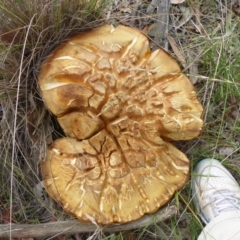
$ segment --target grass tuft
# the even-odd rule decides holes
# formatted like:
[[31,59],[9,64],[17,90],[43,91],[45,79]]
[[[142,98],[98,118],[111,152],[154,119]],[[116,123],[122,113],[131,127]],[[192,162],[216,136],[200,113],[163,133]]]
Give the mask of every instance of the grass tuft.
[[0,2],[0,14],[1,18],[0,37],[0,115],[1,124],[0,137],[1,141],[0,172],[0,205],[11,210],[10,214],[20,223],[34,223],[44,221],[53,215],[48,213],[51,206],[46,206],[43,200],[37,198],[33,192],[33,187],[40,182],[40,175],[38,165],[46,150],[46,142],[56,135],[57,130],[54,129],[55,122],[47,111],[40,97],[37,80],[41,64],[51,51],[62,42],[74,34],[89,28],[102,24],[103,20],[102,16],[104,7],[105,8],[108,1],[81,1],[77,0],[65,1],[48,0],[42,1],[35,0],[31,1],[14,0],[14,1],[9,0]]

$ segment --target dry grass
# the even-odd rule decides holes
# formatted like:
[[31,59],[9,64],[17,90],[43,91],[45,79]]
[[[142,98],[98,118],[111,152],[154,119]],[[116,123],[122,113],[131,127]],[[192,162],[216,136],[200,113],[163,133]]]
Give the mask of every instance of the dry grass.
[[[56,46],[69,37],[78,32],[106,23],[131,25],[138,28],[149,35],[152,40],[152,48],[160,44],[169,50],[172,55],[178,59],[184,70],[194,82],[205,111],[203,116],[205,124],[201,136],[192,141],[177,143],[178,147],[191,159],[192,169],[201,158],[213,157],[221,160],[226,167],[231,170],[238,181],[240,172],[240,85],[240,42],[239,38],[240,26],[240,17],[229,1],[212,0],[202,1],[189,1],[184,5],[171,5],[169,9],[169,18],[158,13],[156,8],[150,9],[150,1],[100,1],[54,0],[36,1],[7,0],[0,2],[1,25],[0,30],[0,128],[0,210],[2,210],[2,220],[28,224],[69,219],[73,218],[66,214],[48,198],[44,194],[45,200],[34,195],[33,187],[41,181],[38,165],[40,160],[44,155],[47,142],[57,138],[63,134],[53,117],[47,111],[40,97],[37,80],[41,63]],[[191,186],[190,181],[184,189],[177,193],[172,201],[178,206],[179,210],[178,214],[167,221],[129,232],[88,234],[76,234],[68,239],[86,239],[92,235],[92,239],[186,239],[192,240],[196,239],[203,226],[194,212],[191,199]],[[171,38],[159,37],[155,33],[160,31],[163,21],[167,21],[167,28],[163,28]],[[7,219],[8,214],[12,217]]]

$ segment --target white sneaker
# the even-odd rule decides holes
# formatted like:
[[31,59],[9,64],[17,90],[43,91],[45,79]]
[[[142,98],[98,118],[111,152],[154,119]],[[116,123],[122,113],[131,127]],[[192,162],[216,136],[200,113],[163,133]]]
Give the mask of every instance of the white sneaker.
[[205,224],[209,223],[213,219],[222,213],[224,213],[239,210],[240,212],[240,188],[238,184],[229,171],[218,161],[214,159],[204,159],[198,163],[195,169],[195,173],[192,177],[192,183],[193,199],[198,213],[201,218]]

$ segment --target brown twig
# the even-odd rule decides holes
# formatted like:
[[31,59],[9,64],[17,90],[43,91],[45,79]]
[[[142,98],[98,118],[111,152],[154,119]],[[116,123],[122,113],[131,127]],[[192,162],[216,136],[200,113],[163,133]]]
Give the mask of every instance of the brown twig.
[[153,214],[148,214],[144,215],[141,219],[124,224],[115,224],[108,226],[98,226],[92,223],[86,223],[75,220],[63,221],[53,222],[42,224],[0,224],[0,238],[4,238],[9,237],[10,233],[9,231],[11,228],[11,238],[41,237],[57,236],[60,234],[70,234],[79,233],[100,231],[105,232],[115,232],[122,231],[144,227],[151,224],[158,222],[164,221],[177,213],[177,208],[175,205],[171,205],[161,209]]

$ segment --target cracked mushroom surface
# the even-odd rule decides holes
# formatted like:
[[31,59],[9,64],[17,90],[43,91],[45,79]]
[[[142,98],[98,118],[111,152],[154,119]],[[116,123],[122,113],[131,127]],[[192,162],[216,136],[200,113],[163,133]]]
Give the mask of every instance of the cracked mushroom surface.
[[189,171],[189,161],[187,157],[169,142],[169,140],[187,140],[198,136],[201,131],[202,125],[201,115],[203,110],[193,86],[189,80],[181,71],[176,61],[161,49],[151,52],[148,39],[139,30],[123,26],[114,27],[109,24],[104,26],[81,33],[71,38],[51,53],[42,66],[39,78],[39,84],[44,102],[48,108],[56,117],[67,137],[58,139],[49,147],[46,158],[42,161],[41,169],[47,192],[56,201],[69,213],[73,214],[82,221],[94,221],[100,224],[123,223],[138,219],[146,213],[152,213],[169,201],[177,189],[182,188],[188,179]]

